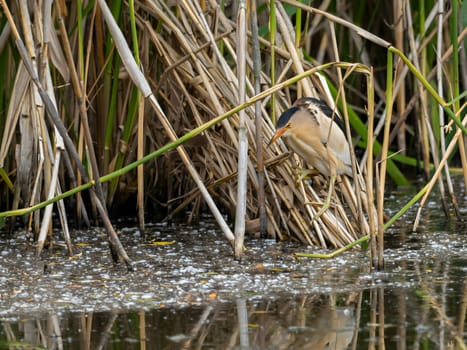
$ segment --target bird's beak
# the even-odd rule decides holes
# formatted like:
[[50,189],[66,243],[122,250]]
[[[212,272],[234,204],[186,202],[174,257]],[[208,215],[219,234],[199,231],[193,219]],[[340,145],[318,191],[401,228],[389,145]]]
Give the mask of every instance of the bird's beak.
[[284,127],[277,129],[275,133],[271,139],[268,144],[268,147],[270,147],[278,138],[282,136],[287,129],[285,128],[287,127]]

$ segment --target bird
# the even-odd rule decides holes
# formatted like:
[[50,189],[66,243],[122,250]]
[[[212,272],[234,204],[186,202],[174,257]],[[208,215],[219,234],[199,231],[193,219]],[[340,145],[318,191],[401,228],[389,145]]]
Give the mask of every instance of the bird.
[[270,147],[278,138],[282,137],[289,148],[296,153],[310,166],[318,172],[329,179],[329,188],[327,196],[320,209],[312,219],[316,219],[324,213],[329,207],[337,176],[344,175],[352,177],[352,168],[350,146],[345,134],[343,122],[331,108],[322,100],[312,97],[301,97],[293,105],[282,113],[278,120],[275,133],[269,143]]

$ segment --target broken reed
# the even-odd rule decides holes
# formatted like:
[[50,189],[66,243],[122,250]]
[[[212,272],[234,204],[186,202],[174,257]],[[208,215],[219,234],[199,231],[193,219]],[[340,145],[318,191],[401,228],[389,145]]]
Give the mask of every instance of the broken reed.
[[[96,152],[102,181],[112,181],[104,188],[107,206],[124,205],[115,199],[137,191],[140,223],[144,218],[144,207],[155,195],[159,202],[170,203],[167,215],[185,210],[199,211],[201,196],[185,170],[177,165],[177,156],[166,152],[202,133],[202,147],[190,147],[190,159],[195,163],[217,204],[227,209],[235,207],[236,139],[238,124],[236,113],[245,108],[250,122],[258,112],[263,122],[264,136],[268,140],[274,127],[269,119],[289,106],[297,92],[315,88],[322,93],[328,88],[341,111],[348,119],[360,148],[368,148],[365,158],[370,159],[374,153],[380,169],[378,187],[380,229],[386,172],[396,184],[408,184],[408,180],[399,166],[417,167],[417,155],[406,151],[408,142],[420,144],[425,175],[447,163],[443,159],[458,153],[464,173],[466,167],[462,132],[452,140],[460,148],[443,146],[441,139],[444,132],[439,118],[427,118],[445,113],[454,126],[451,136],[462,127],[462,102],[458,68],[466,53],[455,49],[465,37],[465,31],[459,31],[457,2],[442,16],[436,17],[437,3],[409,4],[403,20],[412,26],[405,34],[409,47],[397,48],[374,33],[367,32],[332,11],[333,1],[327,8],[315,9],[302,2],[272,0],[258,12],[260,16],[270,13],[270,28],[278,29],[258,38],[261,45],[263,64],[260,73],[249,66],[247,81],[249,99],[247,104],[239,105],[237,93],[234,23],[222,12],[215,20],[208,8],[182,2],[169,10],[163,2],[155,1],[147,7],[135,0],[128,9],[124,3],[113,2],[113,15],[132,47],[134,60],[142,69],[179,140],[171,142],[155,117],[153,108],[144,105],[138,88],[132,83],[112,38],[105,29],[98,7],[69,7],[63,19],[69,43],[74,43],[72,62],[56,60],[47,66],[53,73],[58,110],[74,142],[81,161],[88,165],[90,160],[79,115],[72,108],[77,102],[72,89],[66,85],[69,71],[79,72],[92,130],[92,144]],[[300,204],[312,195],[312,188],[294,189],[293,161],[266,167],[266,212],[269,220],[268,235],[282,239],[292,237],[313,245],[341,247],[360,235],[357,231],[346,238],[339,236],[340,226],[329,230],[329,224],[321,222],[310,225],[310,211]],[[62,166],[60,187],[69,191],[45,202],[43,192],[50,187],[46,168],[32,168],[33,182],[42,184],[34,198],[27,198],[21,184],[18,164],[27,154],[21,153],[20,161],[14,159],[14,143],[20,143],[26,135],[6,135],[13,130],[18,130],[17,116],[11,114],[1,126],[3,134],[0,155],[0,174],[2,178],[2,206],[10,211],[0,213],[1,217],[29,213],[40,207],[90,187],[78,175],[76,185],[68,179]],[[354,74],[339,82],[338,70],[356,65],[342,63],[323,65],[316,70],[327,76],[326,85],[308,68],[317,61],[333,62],[339,57],[350,57],[357,51],[367,67],[374,65],[370,58],[375,44],[387,52],[388,62],[393,53],[403,60],[396,60],[394,82],[373,73],[375,109],[363,112],[370,103],[371,88],[358,98],[359,105],[347,101],[355,100]],[[252,222],[258,217],[257,178],[250,170],[255,168],[255,151],[250,151],[246,220]],[[3,44],[1,69],[6,77],[14,77],[17,67],[13,46]],[[437,90],[430,87],[435,75],[444,64],[452,67],[445,78],[451,85]],[[13,109],[13,94],[18,93],[9,79],[2,91],[4,110]],[[265,84],[274,87],[259,95],[249,88],[254,85],[253,76],[259,76]],[[436,37],[440,38],[445,54],[435,59],[430,44]],[[365,113],[372,113],[376,119],[373,142],[368,143],[368,117]],[[381,124],[393,103],[397,105],[394,126]],[[248,121],[249,145],[254,145],[256,127]],[[292,26],[290,14],[301,16],[294,29],[295,37],[286,30]],[[419,129],[419,138],[407,141],[409,128]],[[354,13],[356,23],[360,22],[365,13],[360,5]],[[309,41],[324,49],[317,52],[305,51]],[[277,156],[276,150],[265,150],[265,163]],[[77,216],[85,215],[86,209],[78,199]],[[443,42],[442,33],[449,31],[450,42]],[[54,143],[46,134],[41,134],[51,148]],[[259,24],[260,35],[268,25],[264,22]],[[332,50],[326,50],[326,43],[336,43]],[[414,115],[414,124],[408,124],[408,115]],[[387,94],[393,90],[395,98],[387,100]],[[444,181],[450,181],[450,172],[446,171]],[[249,108],[257,100],[256,112]],[[45,47],[39,41],[33,48]],[[353,96],[345,97],[345,91],[351,91]],[[139,166],[139,173],[129,171]],[[35,107],[31,106],[29,112],[34,115]],[[285,192],[291,199],[279,196]],[[289,4],[285,12],[282,3]],[[336,33],[329,28],[336,25]],[[32,138],[38,141],[39,133]],[[161,188],[168,189],[161,195]],[[419,21],[414,23],[415,13]],[[443,99],[451,91],[453,95]],[[79,25],[74,27],[76,17]]]

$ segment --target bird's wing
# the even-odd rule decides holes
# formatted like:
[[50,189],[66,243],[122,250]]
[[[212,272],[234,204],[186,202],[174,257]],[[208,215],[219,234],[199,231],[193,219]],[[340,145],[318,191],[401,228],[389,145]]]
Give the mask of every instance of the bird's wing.
[[321,129],[321,141],[325,147],[329,147],[333,154],[345,164],[351,167],[351,160],[349,144],[345,135],[342,129],[331,119],[327,118],[328,119],[322,120],[320,131]]
[[296,114],[301,116],[298,118],[304,118],[301,120],[305,120],[307,119],[312,121],[312,124],[304,123],[304,125],[307,125],[312,128],[319,128],[320,126],[319,116],[316,109],[311,106],[307,106],[301,110]]

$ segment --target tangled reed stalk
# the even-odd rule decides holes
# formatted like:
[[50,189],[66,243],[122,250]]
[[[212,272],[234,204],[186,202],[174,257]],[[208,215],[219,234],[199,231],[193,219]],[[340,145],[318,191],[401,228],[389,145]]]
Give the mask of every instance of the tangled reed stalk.
[[[375,257],[382,248],[384,187],[387,173],[398,184],[407,184],[408,180],[397,166],[421,164],[426,176],[430,176],[433,165],[441,170],[457,144],[465,173],[464,126],[459,85],[451,87],[452,96],[443,99],[443,87],[437,90],[431,87],[429,80],[448,58],[458,58],[453,71],[459,73],[459,58],[465,61],[465,53],[458,53],[456,45],[464,39],[466,31],[458,31],[456,6],[439,19],[440,39],[452,24],[450,42],[444,43],[446,54],[430,66],[419,58],[429,54],[429,37],[435,34],[435,16],[424,16],[424,27],[415,33],[411,9],[393,8],[395,15],[412,29],[405,33],[397,26],[395,45],[353,23],[344,12],[330,13],[331,2],[324,2],[319,10],[293,0],[260,2],[258,9],[248,3],[245,49],[240,49],[242,36],[237,35],[245,20],[236,22],[236,9],[222,8],[217,1],[113,1],[110,7],[102,0],[87,4],[59,1],[1,3],[5,14],[11,13],[11,17],[3,20],[0,47],[4,80],[0,154],[1,199],[2,217],[28,214],[27,226],[39,243],[38,254],[52,227],[52,203],[56,202],[62,227],[71,253],[66,210],[87,223],[98,212],[106,227],[115,258],[129,262],[109,221],[106,208],[137,206],[139,223],[143,231],[145,219],[171,218],[188,213],[188,220],[198,217],[206,203],[232,246],[236,238],[222,213],[234,217],[239,201],[245,201],[244,219],[239,220],[248,232],[278,239],[297,239],[306,244],[323,247],[343,247],[359,237],[378,231],[380,246],[372,248]],[[349,141],[358,146],[354,160],[355,181],[341,180],[333,199],[333,207],[318,219],[312,220],[318,207],[308,204],[324,201],[328,180],[318,175],[313,182],[296,182],[296,169],[306,166],[281,143],[268,149],[266,145],[273,133],[275,118],[302,95],[321,97],[338,108],[347,125]],[[446,147],[439,123],[425,118],[434,102],[440,107],[437,114],[450,117],[453,137]],[[237,183],[239,162],[239,129],[244,129],[248,140],[245,183]],[[407,149],[410,126],[406,119],[415,110],[421,163]],[[375,72],[372,56],[375,52],[387,57],[387,76]],[[439,181],[444,207],[449,211],[441,175],[438,170],[430,184]],[[349,57],[354,51],[359,53],[358,63],[341,62],[342,56]],[[449,172],[445,174],[452,201],[456,209]],[[239,80],[237,70],[243,60],[247,65]],[[377,183],[373,183],[374,155],[377,161]],[[244,186],[245,196],[237,196],[237,186]],[[395,76],[392,67],[392,56],[403,58],[395,62]],[[414,85],[403,84],[409,73]],[[81,191],[91,187],[89,200]],[[404,48],[404,34],[411,45]],[[418,198],[432,190],[429,185]],[[342,50],[344,41],[349,51]]]

